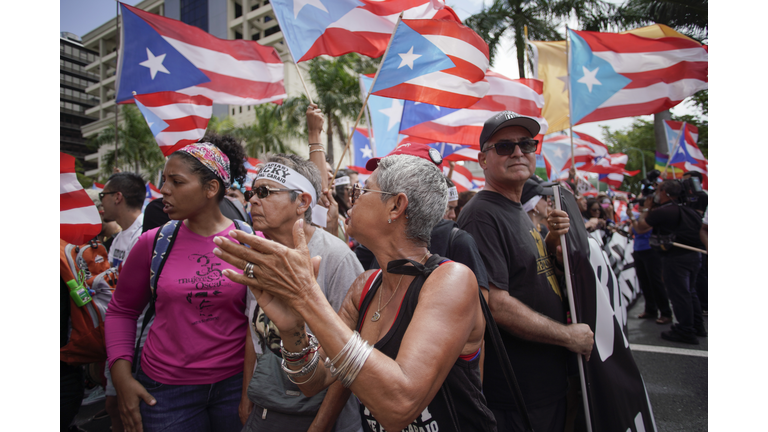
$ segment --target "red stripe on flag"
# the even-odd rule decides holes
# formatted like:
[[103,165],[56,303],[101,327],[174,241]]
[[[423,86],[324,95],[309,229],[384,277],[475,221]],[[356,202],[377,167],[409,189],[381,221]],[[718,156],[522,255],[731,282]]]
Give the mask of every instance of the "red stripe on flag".
[[505,95],[488,95],[468,109],[473,109],[493,111],[503,111],[514,107],[516,113],[527,116],[538,117],[541,115],[541,108],[537,105],[535,101],[518,97]]
[[166,91],[164,92],[160,92],[144,94],[140,95],[140,102],[147,107],[153,107],[164,106],[176,103],[181,103],[208,106],[212,106],[212,101],[206,97],[198,95],[189,95],[177,92]]
[[282,80],[273,83],[254,81],[223,75],[213,72],[201,69],[202,72],[212,80],[205,83],[197,84],[196,87],[204,87],[219,92],[231,94],[243,98],[249,98],[259,100],[280,95],[285,93],[285,89]]
[[77,208],[92,206],[95,205],[88,194],[82,189],[67,193],[60,194],[60,211],[65,211]]
[[657,113],[673,107],[683,101],[673,101],[668,98],[662,98],[656,100],[638,104],[629,104],[603,108],[599,108],[587,115],[575,124],[581,124],[594,122],[611,119],[641,115],[648,113]]
[[67,153],[60,152],[60,173],[75,173],[75,158]]
[[619,53],[639,53],[667,51],[690,48],[702,48],[701,44],[693,40],[675,37],[670,37],[655,39],[644,38],[633,34],[623,34],[605,33],[585,31],[574,31],[587,42],[593,52],[598,52],[611,51]]
[[627,73],[620,74],[632,80],[624,89],[643,88],[658,83],[662,82],[670,84],[685,79],[694,79],[701,80],[702,77],[706,77],[708,72],[708,62],[681,62],[666,68],[654,70],[649,72]]
[[60,238],[69,243],[78,245],[83,244],[98,235],[101,230],[101,224],[97,225],[89,224],[60,224]]
[[255,41],[241,40],[230,40],[220,39],[196,27],[185,24],[180,21],[156,15],[128,5],[122,4],[127,8],[143,19],[162,35],[191,44],[193,40],[195,46],[225,53],[238,60],[254,60],[254,56],[259,56],[261,61],[268,63],[282,63],[282,61],[274,48],[270,46],[263,46]]
[[194,129],[206,129],[209,119],[207,118],[196,116],[188,116],[180,118],[164,120],[169,126],[160,133],[173,132],[182,132]]
[[485,76],[485,72],[479,68],[474,64],[463,59],[452,55],[446,55],[456,66],[453,68],[442,70],[441,72],[466,79],[471,82],[476,82],[482,80]]
[[172,146],[160,146],[161,151],[164,156],[169,156],[176,151],[189,145],[198,142],[198,140],[188,139],[182,139]]
[[420,102],[452,108],[461,108],[470,106],[477,102],[480,98],[450,92],[406,83],[403,83],[396,86],[375,92],[375,95],[387,97],[395,99],[406,99],[411,100],[418,99]]
[[404,19],[403,22],[415,31],[423,35],[437,35],[446,36],[461,40],[473,46],[487,57],[489,57],[489,51],[488,44],[476,33],[472,30],[458,22],[447,20],[439,20],[435,19],[425,20],[408,20]]
[[305,61],[325,54],[333,57],[337,57],[348,53],[355,52],[371,57],[376,58],[382,55],[388,44],[391,34],[387,34],[370,32],[353,32],[346,29],[338,28],[327,28],[322,36],[316,40],[313,45],[298,61]]

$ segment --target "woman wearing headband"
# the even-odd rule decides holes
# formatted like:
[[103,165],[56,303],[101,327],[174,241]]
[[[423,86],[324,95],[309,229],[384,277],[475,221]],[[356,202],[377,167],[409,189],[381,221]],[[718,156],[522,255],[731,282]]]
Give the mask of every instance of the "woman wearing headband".
[[[150,302],[150,271],[157,229],[150,230],[140,237],[122,268],[118,285],[107,313],[105,330],[108,357],[122,419],[127,431],[190,431],[194,430],[240,431],[238,412],[243,377],[244,341],[248,327],[245,313],[246,287],[222,277],[222,270],[234,268],[211,253],[214,236],[225,236],[236,226],[222,214],[219,205],[233,181],[241,182],[245,179],[244,152],[239,144],[222,139],[218,146],[205,142],[191,144],[171,154],[164,167],[162,193],[165,213],[174,221],[180,221],[157,283],[154,319],[139,358],[133,359],[138,317]],[[132,362],[138,362],[135,378],[132,374]]]
[[234,265],[249,266],[250,271],[226,270],[225,275],[235,281],[246,284],[282,334],[282,373],[308,396],[329,386],[343,398],[350,390],[359,399],[363,430],[389,430],[496,431],[496,424],[481,392],[479,364],[485,325],[476,278],[466,266],[430,254],[428,246],[432,229],[443,217],[447,203],[446,183],[435,164],[420,157],[395,154],[382,159],[364,187],[353,190],[353,206],[346,221],[348,234],[372,251],[385,270],[370,270],[359,276],[349,289],[338,315],[320,293],[313,273],[326,257],[311,258],[307,251],[303,220],[296,223],[292,231],[293,250],[237,231],[233,237],[252,247],[248,249],[222,237],[217,238],[214,253]]

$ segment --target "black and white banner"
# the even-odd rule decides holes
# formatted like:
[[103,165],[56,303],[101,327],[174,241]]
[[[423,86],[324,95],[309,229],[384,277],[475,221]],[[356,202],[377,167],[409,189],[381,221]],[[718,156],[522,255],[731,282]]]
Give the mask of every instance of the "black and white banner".
[[587,233],[577,204],[572,194],[559,187],[555,187],[555,199],[560,201],[560,208],[569,214],[571,228],[565,237],[564,256],[566,263],[568,296],[572,301],[571,308],[574,321],[588,324],[595,334],[595,342],[590,360],[585,363],[581,357],[579,362],[591,431],[598,432],[608,431],[635,432],[657,431],[644,382],[632,355],[624,330],[626,309],[615,312],[614,305],[622,303],[621,288],[601,244]]

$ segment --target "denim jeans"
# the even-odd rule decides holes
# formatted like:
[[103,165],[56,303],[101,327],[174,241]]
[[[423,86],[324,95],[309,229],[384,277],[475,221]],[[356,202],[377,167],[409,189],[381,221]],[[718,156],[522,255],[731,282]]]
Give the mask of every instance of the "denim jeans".
[[174,432],[239,432],[242,428],[238,413],[243,381],[243,372],[213,384],[197,385],[173,385],[163,384],[152,380],[140,368],[136,378],[158,402],[152,407],[141,401],[140,409],[144,431],[149,432],[157,431]]
[[701,264],[700,253],[693,252],[675,256],[663,256],[663,269],[664,281],[674,312],[679,324],[676,328],[678,332],[687,336],[693,336],[697,330],[704,330],[704,326],[701,306],[696,291],[696,280]]

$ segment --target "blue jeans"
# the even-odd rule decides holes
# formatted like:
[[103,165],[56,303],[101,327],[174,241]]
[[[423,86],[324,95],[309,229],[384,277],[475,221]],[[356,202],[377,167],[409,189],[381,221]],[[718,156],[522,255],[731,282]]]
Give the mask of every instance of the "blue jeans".
[[197,385],[173,385],[163,384],[152,380],[140,368],[136,378],[158,402],[152,407],[141,401],[140,409],[144,431],[149,432],[159,431],[170,432],[239,432],[242,428],[238,413],[243,381],[243,372],[213,384]]

